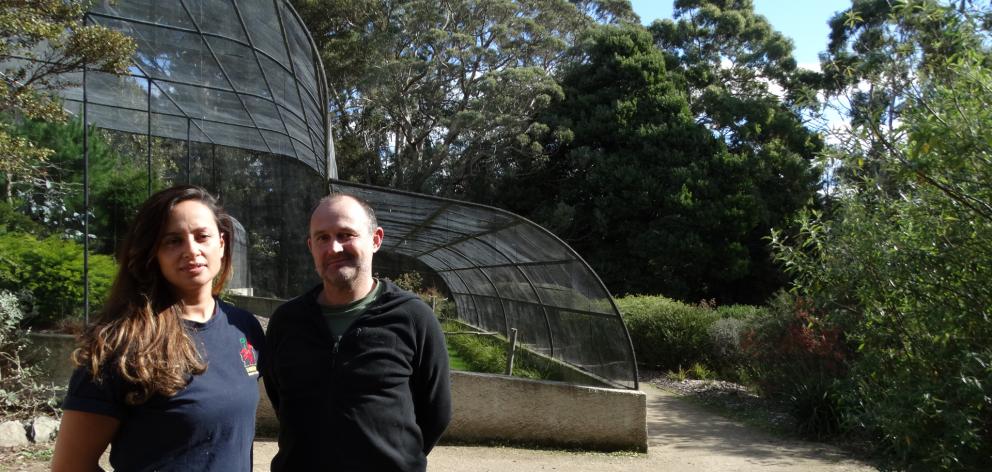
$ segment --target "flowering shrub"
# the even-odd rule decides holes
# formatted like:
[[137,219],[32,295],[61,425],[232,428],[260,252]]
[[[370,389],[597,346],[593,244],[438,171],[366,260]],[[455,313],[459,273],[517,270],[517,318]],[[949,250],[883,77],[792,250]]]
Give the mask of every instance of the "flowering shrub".
[[781,293],[771,302],[769,316],[756,319],[751,327],[742,335],[741,347],[751,379],[763,394],[788,400],[801,433],[817,437],[838,432],[840,420],[836,387],[846,371],[847,350],[840,329],[823,321],[809,300]]

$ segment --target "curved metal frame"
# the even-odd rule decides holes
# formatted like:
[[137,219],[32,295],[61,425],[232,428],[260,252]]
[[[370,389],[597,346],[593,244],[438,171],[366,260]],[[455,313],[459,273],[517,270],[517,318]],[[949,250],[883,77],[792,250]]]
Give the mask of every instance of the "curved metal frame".
[[[190,34],[201,38],[205,52],[210,56],[229,88],[156,77],[140,64],[132,62],[132,66],[140,72],[122,75],[147,81],[147,97],[144,109],[121,105],[98,104],[104,107],[145,113],[147,117],[146,135],[153,135],[152,114],[186,119],[187,123],[187,146],[193,139],[190,126],[195,126],[208,144],[218,144],[199,123],[213,123],[232,127],[256,130],[265,148],[260,150],[274,154],[287,155],[275,148],[262,131],[276,133],[284,137],[293,148],[291,156],[305,163],[325,177],[335,176],[332,136],[326,105],[329,97],[325,72],[316,44],[299,15],[287,0],[272,0],[288,62],[287,66],[258,47],[236,2],[231,3],[246,40],[212,32],[205,32],[187,6],[188,0],[180,0],[179,5],[189,19],[193,29],[150,22],[145,20],[90,11],[84,17],[84,21],[100,18]],[[240,105],[250,125],[194,116],[189,113],[165,90],[156,83],[169,83],[194,88],[233,94]],[[240,45],[249,51],[261,75],[260,78],[269,97],[238,89],[207,37],[219,38]],[[308,87],[301,87],[300,76],[296,73],[295,55],[289,43],[283,8],[303,33],[313,55],[305,60],[312,62],[317,81],[314,88],[318,96],[314,97]],[[301,109],[299,114],[280,101],[261,62],[260,56],[264,56],[293,78]],[[274,129],[259,124],[244,98],[249,96],[272,103],[282,129]],[[180,113],[152,110],[152,86]],[[289,130],[286,113],[290,114],[306,128],[306,136],[309,142],[303,142]],[[310,122],[303,94],[316,104],[321,121],[318,126]],[[315,160],[309,161],[296,149],[297,145],[304,146]],[[319,135],[322,139],[323,154],[321,154],[314,138]],[[83,100],[82,106],[87,106],[89,100]],[[83,91],[88,87],[84,81]]]
[[[407,234],[397,235],[396,244],[383,246],[382,250],[391,250],[405,240],[416,240],[415,236],[426,228],[455,234],[459,237],[433,248],[412,253],[396,250],[400,254],[420,260],[438,272],[448,272],[457,275],[459,271],[478,270],[492,287],[496,296],[474,293],[460,294],[470,296],[474,303],[476,298],[493,298],[498,301],[506,319],[506,307],[503,303],[504,297],[485,269],[491,267],[514,267],[523,276],[523,280],[537,296],[537,301],[505,299],[541,307],[544,311],[545,322],[549,333],[549,341],[553,342],[554,334],[547,311],[548,305],[537,295],[539,291],[534,283],[520,267],[527,265],[542,265],[568,263],[577,263],[584,269],[609,301],[613,313],[605,313],[555,306],[555,308],[579,314],[616,319],[619,323],[628,348],[633,388],[638,389],[636,360],[629,332],[616,304],[602,281],[585,260],[561,239],[546,229],[523,217],[504,210],[486,205],[440,197],[424,195],[406,191],[376,187],[370,185],[331,179],[329,185],[331,191],[345,191],[349,188],[373,192],[378,192],[437,202],[442,205],[427,217],[421,220]],[[520,223],[536,229],[558,244],[572,258],[564,260],[537,261],[517,263],[503,251],[481,238],[486,235],[495,234]],[[508,218],[509,223],[474,233],[467,233],[446,228],[431,226],[441,213],[454,205],[473,208]],[[451,247],[472,239],[486,246],[502,258],[506,260],[508,264],[490,265],[480,265],[465,254]],[[421,258],[442,249],[472,264],[464,268],[455,268],[446,263],[447,268],[440,268]],[[382,222],[409,225],[411,221],[401,220],[381,213],[376,217]],[[443,259],[431,257],[443,263]],[[460,304],[457,297],[455,303]]]
[[[293,53],[303,45],[298,35],[291,39],[285,22],[291,20],[299,26],[304,26],[298,12],[285,0],[272,0],[282,44],[286,49],[287,66],[258,47],[248,28],[248,24],[236,2],[232,4],[245,35],[245,40],[234,39],[221,34],[204,32],[187,5],[194,0],[181,0],[180,5],[191,21],[192,28],[159,25],[144,21],[98,14],[94,16],[170,29],[197,35],[203,43],[202,54],[211,58],[230,89],[163,78],[157,78],[139,65],[134,65],[141,74],[126,74],[147,81],[146,108],[142,110],[118,105],[117,108],[147,113],[146,136],[153,136],[152,117],[152,87],[157,88],[174,110],[162,110],[156,114],[186,118],[186,127],[187,179],[191,171],[190,143],[194,140],[216,144],[204,130],[203,123],[222,122],[208,118],[194,118],[159,84],[174,83],[181,86],[196,87],[234,94],[247,119],[241,123],[222,123],[227,126],[255,129],[268,153],[280,154],[273,143],[290,144],[297,160],[328,179],[328,187],[360,189],[370,192],[383,192],[412,200],[426,200],[441,204],[432,213],[413,223],[413,228],[396,241],[421,241],[417,251],[407,253],[396,248],[395,252],[420,260],[440,274],[445,281],[457,279],[466,289],[466,293],[457,293],[456,304],[467,312],[473,311],[480,321],[500,316],[493,310],[487,310],[483,317],[482,304],[499,305],[506,332],[510,329],[510,303],[539,307],[547,334],[549,356],[566,362],[562,356],[568,349],[556,349],[556,338],[562,334],[557,333],[552,323],[552,312],[561,320],[564,313],[615,319],[625,340],[614,343],[608,359],[601,356],[598,365],[611,375],[616,375],[616,382],[603,378],[576,363],[576,367],[615,385],[638,388],[637,367],[629,331],[615,303],[604,284],[582,257],[557,236],[523,217],[491,206],[336,180],[336,167],[329,115],[326,110],[328,95],[327,80],[319,52],[308,30],[301,28],[311,51],[316,84],[301,84],[297,60],[303,60]],[[586,309],[568,307],[567,302],[557,303],[542,296],[542,291],[550,290],[547,284],[538,284],[533,277],[540,277],[539,273],[525,270],[526,266],[552,266],[558,264],[576,264],[585,274],[580,286],[565,280],[560,285],[563,290],[583,288],[581,297],[598,300],[609,299],[609,309],[603,304],[601,313],[599,305]],[[248,49],[269,97],[265,97],[249,91],[239,91],[232,79],[231,72],[220,60],[218,53],[206,37],[214,37],[234,42]],[[527,260],[515,261],[511,246],[501,247],[502,242],[487,240],[489,235],[496,235],[515,226],[520,225],[539,232],[545,244],[556,246],[554,259],[530,260],[537,253],[531,252]],[[488,215],[498,215],[498,223],[491,228],[479,223],[477,232],[462,227],[456,230],[435,224],[448,208],[472,208]],[[277,94],[263,64],[262,55],[282,69],[294,80],[296,98],[299,102],[299,116],[292,101],[284,103],[284,95]],[[270,118],[280,120],[281,131],[260,125],[246,100],[248,96],[271,102],[276,115]],[[418,240],[419,233],[427,229],[442,230],[456,237],[446,240],[443,232],[437,234],[435,247],[424,250],[422,240]],[[490,264],[481,265],[471,252],[456,246],[467,241],[475,241],[480,251],[488,251]],[[298,122],[292,125],[306,128],[308,142],[304,142],[290,131],[287,112]],[[501,287],[494,278],[498,268],[513,268],[500,274],[511,284]],[[479,279],[470,285],[463,276],[466,270],[476,271]],[[494,295],[475,292],[476,283],[488,284]],[[84,69],[83,108],[84,122],[87,117],[87,88]],[[270,141],[262,131],[281,134],[287,141]],[[313,105],[307,101],[317,101],[320,123],[312,123]],[[315,157],[305,161],[297,146],[306,147]],[[623,362],[624,357],[629,360],[629,370],[617,370],[616,363]],[[324,156],[318,153],[317,138],[323,138]],[[151,169],[151,138],[148,142],[149,169]],[[453,266],[462,259],[469,265],[464,268]],[[548,282],[557,287],[559,283],[553,282],[554,276],[549,274]],[[412,222],[397,220],[393,222],[407,226]],[[201,135],[194,137],[192,130],[195,125]],[[88,284],[87,280],[85,303],[88,308]],[[536,311],[527,310],[528,315],[538,316]],[[615,367],[607,367],[607,360],[617,359],[610,363]],[[561,329],[570,329],[565,325],[554,325]],[[381,219],[389,222],[389,217],[383,214]],[[84,270],[84,277],[88,277],[88,265]],[[84,153],[84,163],[88,155],[88,148]],[[622,345],[626,345],[627,351],[622,353]],[[315,125],[323,126],[324,130],[318,130]],[[92,21],[88,13],[85,21]],[[100,104],[106,108],[113,105]],[[89,176],[86,170],[84,180]],[[182,140],[168,135],[172,139]]]

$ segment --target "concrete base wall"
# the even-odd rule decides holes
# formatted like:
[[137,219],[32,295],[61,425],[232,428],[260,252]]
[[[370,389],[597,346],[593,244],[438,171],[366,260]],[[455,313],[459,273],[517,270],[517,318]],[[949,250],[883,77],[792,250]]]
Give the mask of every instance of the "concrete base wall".
[[[536,381],[498,375],[453,371],[451,375],[453,402],[453,419],[443,439],[458,442],[480,442],[493,441],[600,450],[646,450],[646,398],[643,392],[619,389],[579,386],[560,382]],[[45,370],[51,373],[56,384],[65,385],[72,368],[67,358],[75,341],[69,336],[46,336],[32,335],[32,342],[57,350],[62,345],[63,352]],[[257,412],[257,434],[263,437],[274,437],[278,430],[278,423],[262,385],[259,381],[260,400]]]
[[286,300],[271,298],[248,296],[231,293],[227,295],[234,305],[250,312],[259,317],[269,318],[278,306],[285,302]]
[[[472,443],[494,441],[523,444],[611,451],[620,450],[631,450],[643,452],[647,450],[646,415],[646,398],[644,393],[639,391],[577,386],[558,382],[536,381],[497,375],[462,372],[452,372],[453,419],[442,440]],[[261,436],[277,431],[278,424],[263,390],[258,412],[258,431]]]
[[484,441],[504,441],[562,447],[603,450],[633,450],[643,452],[647,450],[646,415],[646,398],[644,393],[639,391],[579,386],[557,382],[529,380],[498,375],[463,372],[452,372],[453,420],[443,438],[451,440],[473,442]]

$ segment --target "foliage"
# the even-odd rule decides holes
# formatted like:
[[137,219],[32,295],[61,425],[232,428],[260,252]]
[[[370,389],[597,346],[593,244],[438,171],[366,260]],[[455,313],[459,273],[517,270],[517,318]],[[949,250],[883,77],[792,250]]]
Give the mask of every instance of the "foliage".
[[766,312],[762,308],[741,306],[723,306],[714,308],[705,304],[691,305],[659,296],[626,296],[616,300],[630,334],[639,363],[664,370],[674,370],[698,363],[716,370],[724,377],[737,375],[736,371],[739,366],[739,339],[744,328],[753,318],[764,316]]
[[[664,55],[655,47],[649,33],[642,26],[599,26],[584,36],[575,61],[566,69],[562,82],[566,97],[540,117],[550,130],[543,138],[549,161],[507,183],[499,190],[507,207],[528,216],[562,237],[587,260],[612,290],[618,293],[661,293],[684,301],[715,297],[721,304],[745,294],[735,294],[734,285],[757,276],[747,241],[767,210],[751,175],[754,165],[727,151],[727,145],[705,127],[695,122],[684,93],[680,89],[678,76],[667,72]],[[751,291],[745,296],[763,298],[759,291]]]
[[[39,239],[31,235],[18,233],[0,234],[0,289],[27,291],[32,295],[32,306],[26,307],[30,317],[27,321],[35,325],[50,325],[66,317],[80,317],[83,313],[83,288],[82,284],[83,254],[81,245],[72,241],[63,240],[56,236]],[[89,263],[91,310],[97,309],[108,293],[117,265],[109,256],[90,255]]]
[[[709,363],[722,374],[725,379],[737,381],[741,380],[742,370],[747,363],[742,344],[752,318],[720,317],[707,328],[708,341],[711,348],[709,354]],[[755,315],[755,319],[762,315]]]
[[[467,366],[469,370],[475,372],[501,374],[505,373],[506,365],[507,342],[503,339],[487,335],[467,334],[449,334],[445,337],[448,346]],[[514,360],[513,376],[531,379],[558,380],[554,375],[554,370],[539,365],[531,356],[521,355],[519,350]],[[465,325],[452,321],[446,321],[441,324],[446,333],[465,332]]]
[[32,417],[38,414],[51,414],[55,412],[56,400],[53,386],[44,384],[40,379],[41,373],[37,367],[24,363],[22,356],[27,348],[26,337],[20,326],[23,318],[18,298],[14,293],[6,290],[0,290],[0,409],[4,417],[25,418]]
[[821,437],[838,432],[840,420],[838,382],[846,373],[849,355],[839,328],[828,323],[814,309],[808,300],[781,293],[770,304],[767,316],[753,319],[739,342],[749,378],[763,395],[772,398],[787,399],[800,433],[814,437]]
[[397,286],[405,290],[413,292],[421,292],[423,281],[423,276],[417,272],[405,272],[396,277],[393,281]]
[[710,325],[717,320],[717,314],[711,310],[703,309],[659,296],[628,296],[615,300],[624,318],[639,363],[666,370],[671,370],[697,362],[706,362],[710,348],[707,331]]
[[[77,239],[81,239],[84,208],[82,187],[83,183],[83,155],[82,140],[83,128],[80,120],[71,120],[65,123],[25,120],[11,127],[13,133],[39,145],[54,150],[48,158],[52,168],[46,176],[53,185],[32,193],[22,192],[19,208],[37,221],[44,223],[50,233],[59,233]],[[114,145],[103,133],[91,128],[89,139],[89,171],[90,209],[89,234],[100,236],[94,240],[93,250],[106,254],[113,253],[126,232],[130,217],[147,196],[147,170],[144,162],[125,157],[114,149]],[[160,164],[154,167],[154,185],[160,186]],[[52,191],[63,188],[64,192]]]
[[43,227],[24,214],[18,211],[12,206],[5,202],[0,201],[0,234],[4,234],[10,232],[16,232],[34,234],[42,234]]
[[763,316],[767,313],[767,309],[763,306],[738,304],[732,305],[719,305],[713,308],[721,319],[747,320]]
[[680,382],[692,379],[695,380],[712,380],[716,378],[716,373],[703,364],[697,362],[692,364],[688,369],[685,369],[680,365],[677,370],[670,371],[666,373],[666,377],[670,380]]
[[562,92],[552,76],[575,36],[594,21],[587,14],[606,20],[635,19],[627,1],[501,0],[436,2],[423,0],[387,1],[377,0],[296,0],[294,4],[321,51],[329,82],[331,111],[338,122],[336,141],[342,178],[420,192],[460,196],[473,191],[484,197],[493,175],[519,159],[533,158],[533,150],[516,155],[507,152],[515,142],[529,142],[533,117]]
[[798,210],[815,202],[819,178],[813,159],[823,146],[821,137],[806,125],[806,118],[819,106],[814,87],[819,74],[798,68],[792,54],[792,42],[773,28],[763,16],[756,14],[750,1],[702,0],[680,0],[675,2],[674,19],[657,20],[650,27],[655,43],[665,55],[667,69],[677,76],[696,122],[712,132],[726,145],[728,158],[740,163],[734,171],[742,182],[739,190],[747,205],[737,217],[744,219],[744,225],[734,237],[741,245],[727,266],[743,275],[712,283],[713,275],[704,279],[711,287],[702,296],[741,303],[762,303],[787,280],[774,261],[766,239],[771,229],[787,227]]
[[[963,1],[956,7],[923,1],[858,1],[835,19],[828,66],[835,68],[841,88],[852,96],[852,125],[833,158],[839,165],[835,207],[829,218],[816,212],[806,216],[798,239],[775,238],[778,254],[796,277],[796,291],[812,302],[819,318],[842,329],[854,351],[840,404],[847,428],[870,436],[894,466],[929,470],[984,470],[992,453],[992,327],[989,317],[992,295],[988,281],[992,275],[992,173],[988,129],[992,122],[992,70],[989,65],[988,5]],[[872,82],[867,90],[853,88],[862,79]]]
[[[0,4],[0,60],[3,64],[0,83],[0,115],[48,121],[62,121],[67,116],[54,96],[54,92],[69,85],[62,74],[81,71],[84,64],[91,69],[112,72],[124,72],[134,49],[134,42],[126,36],[102,26],[83,23],[83,16],[87,2],[80,0],[40,0],[36,1],[2,0]],[[17,185],[30,189],[50,186],[51,182],[45,178],[50,168],[47,160],[52,150],[39,147],[27,139],[11,135],[9,123],[0,120],[0,155],[5,156],[0,162],[0,175],[4,184],[3,195],[10,202]]]

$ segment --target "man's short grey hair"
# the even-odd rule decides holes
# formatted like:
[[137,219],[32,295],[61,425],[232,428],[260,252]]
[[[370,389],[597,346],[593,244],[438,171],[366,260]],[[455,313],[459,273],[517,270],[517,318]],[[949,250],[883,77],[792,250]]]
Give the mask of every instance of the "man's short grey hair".
[[373,234],[378,226],[374,210],[366,201],[354,195],[341,192],[332,192],[318,201],[312,208],[310,214],[310,220],[318,208],[326,204],[329,204],[336,200],[343,198],[349,198],[358,203],[365,213],[369,221],[369,234]]

